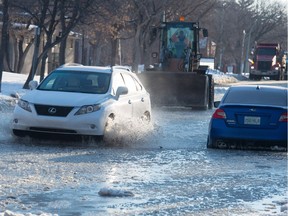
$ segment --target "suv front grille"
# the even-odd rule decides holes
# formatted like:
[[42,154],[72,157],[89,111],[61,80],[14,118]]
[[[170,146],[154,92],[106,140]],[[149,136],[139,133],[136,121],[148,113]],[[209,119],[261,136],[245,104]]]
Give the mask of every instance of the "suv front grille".
[[34,104],[35,108],[38,115],[52,116],[61,117],[65,117],[70,113],[73,108],[73,107],[54,106],[52,105],[44,105]]
[[49,133],[53,133],[68,134],[76,134],[78,133],[74,130],[62,129],[52,128],[48,128],[34,127],[30,127],[30,130],[33,131],[38,132]]

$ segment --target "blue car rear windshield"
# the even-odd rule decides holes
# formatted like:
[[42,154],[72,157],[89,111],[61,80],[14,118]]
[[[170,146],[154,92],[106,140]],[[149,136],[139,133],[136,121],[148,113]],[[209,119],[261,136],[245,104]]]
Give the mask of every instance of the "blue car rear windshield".
[[110,82],[111,74],[96,72],[76,71],[58,70],[53,72],[47,77],[42,82],[37,89],[40,90],[52,91],[71,92],[89,93],[94,94],[103,94],[107,92],[109,88]]
[[277,106],[286,107],[287,107],[287,91],[278,89],[264,88],[257,89],[247,88],[248,89],[245,88],[241,89],[231,89],[226,95],[223,101],[223,103],[241,104],[246,105],[246,104],[251,105]]

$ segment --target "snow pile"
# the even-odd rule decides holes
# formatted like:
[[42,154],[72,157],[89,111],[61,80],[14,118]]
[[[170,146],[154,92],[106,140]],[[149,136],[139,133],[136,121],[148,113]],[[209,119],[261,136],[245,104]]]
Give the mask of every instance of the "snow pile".
[[[17,94],[22,94],[26,92],[28,90],[24,90],[23,87],[24,84],[28,76],[28,75],[12,73],[8,72],[3,72],[2,77],[1,92],[0,96],[1,98],[7,96],[9,96]],[[37,76],[36,79],[39,79]]]
[[268,215],[287,216],[288,214],[288,200],[287,198],[283,199],[282,196],[278,196],[276,195],[271,197],[260,199],[262,200],[255,201],[252,203],[246,202],[246,204],[249,208],[256,209],[259,213],[259,215]]
[[243,75],[233,74],[213,74],[214,83],[217,84],[234,83],[236,83],[240,81],[248,80],[248,78],[247,77]]
[[[11,108],[11,106],[14,106],[16,102],[16,99],[20,97],[28,91],[30,90],[24,89],[23,88],[24,84],[26,81],[28,77],[28,75],[8,72],[3,72],[2,75],[2,79],[0,97],[0,111],[6,110]],[[39,82],[40,77],[36,75],[34,80],[35,80]]]
[[27,90],[23,89],[23,86],[27,78],[27,75],[12,73],[7,72],[3,72],[2,77],[1,89],[0,96],[0,111],[6,110],[10,107],[15,105],[15,98],[20,96],[24,94]]
[[235,83],[239,81],[234,77],[232,76],[222,75],[213,75],[214,83],[217,84],[231,83]]

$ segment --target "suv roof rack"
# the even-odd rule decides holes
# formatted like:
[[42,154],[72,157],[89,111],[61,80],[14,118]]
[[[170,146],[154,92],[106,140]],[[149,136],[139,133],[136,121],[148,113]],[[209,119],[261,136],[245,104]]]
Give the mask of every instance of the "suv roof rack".
[[127,66],[113,66],[111,67],[113,72],[113,69],[121,69],[126,70],[130,72],[131,72],[131,69]]
[[84,66],[82,64],[76,63],[68,63],[64,64],[58,67],[60,68],[70,66]]

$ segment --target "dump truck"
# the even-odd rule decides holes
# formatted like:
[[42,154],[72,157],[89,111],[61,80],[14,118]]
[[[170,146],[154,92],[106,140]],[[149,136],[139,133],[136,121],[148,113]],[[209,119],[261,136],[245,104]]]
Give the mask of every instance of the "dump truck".
[[272,80],[281,80],[284,78],[284,74],[285,68],[283,65],[282,60],[283,52],[281,52],[280,45],[277,43],[257,43],[252,54],[253,54],[253,58],[251,62],[249,74],[249,79],[254,80],[259,80],[264,77],[268,77]]
[[145,68],[145,71],[139,74],[138,76],[145,85],[146,89],[150,92],[152,105],[157,106],[183,106],[201,109],[213,108],[212,107],[214,100],[214,85],[212,75],[207,75],[206,72],[208,66],[200,66],[200,60],[202,56],[199,51],[199,45],[200,31],[205,39],[208,35],[208,31],[204,28],[200,28],[198,22],[190,22],[181,21],[177,22],[163,22],[157,30],[160,32],[156,45],[152,46],[156,49],[151,54],[154,63]]

